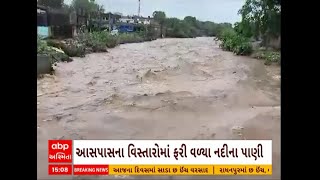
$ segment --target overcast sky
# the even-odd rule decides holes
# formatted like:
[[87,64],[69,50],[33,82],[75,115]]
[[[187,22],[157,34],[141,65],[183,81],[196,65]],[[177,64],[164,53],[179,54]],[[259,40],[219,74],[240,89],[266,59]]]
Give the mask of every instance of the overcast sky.
[[[164,11],[168,17],[172,17],[183,18],[188,15],[193,16],[200,20],[205,21],[207,20],[219,23],[224,22],[234,23],[240,21],[241,17],[237,13],[244,3],[245,0],[141,0],[141,16],[151,16],[154,11]],[[97,4],[102,4],[106,10],[106,12],[119,12],[125,15],[130,15],[137,14],[138,10],[138,0],[96,0]],[[69,4],[73,0],[65,0],[65,3]]]

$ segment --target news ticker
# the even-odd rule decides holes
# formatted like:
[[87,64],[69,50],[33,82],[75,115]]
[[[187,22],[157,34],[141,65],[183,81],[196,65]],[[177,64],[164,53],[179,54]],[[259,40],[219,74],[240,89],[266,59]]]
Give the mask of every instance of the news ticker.
[[146,175],[159,176],[163,175],[178,176],[186,175],[193,176],[200,175],[204,176],[221,175],[252,175],[256,176],[267,175],[272,175],[272,165],[64,165],[60,164],[58,165],[50,164],[48,169],[49,175],[133,175],[131,176]]
[[171,175],[193,175],[272,175],[272,140],[49,140],[48,145],[48,171],[49,175]]

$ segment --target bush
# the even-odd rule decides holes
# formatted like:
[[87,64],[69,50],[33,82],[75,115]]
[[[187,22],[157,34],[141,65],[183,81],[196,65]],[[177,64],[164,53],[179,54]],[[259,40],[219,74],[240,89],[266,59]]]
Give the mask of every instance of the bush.
[[107,51],[106,48],[113,48],[117,46],[119,44],[118,37],[110,34],[110,33],[103,31],[99,32],[85,33],[78,36],[78,41],[85,45],[87,47],[88,47],[92,48],[93,52],[105,52]]
[[98,32],[86,33],[79,35],[78,40],[81,44],[83,44],[87,47],[88,47],[92,48],[93,52],[106,52],[108,36],[107,32],[105,32],[101,31],[103,32]]
[[144,35],[142,33],[138,32],[134,33],[123,33],[118,35],[119,41],[120,44],[131,43],[136,43],[145,41]]
[[[69,57],[69,56],[65,54],[66,53],[59,48],[57,48],[49,45],[51,44],[46,41],[47,40],[44,40],[40,37],[38,37],[37,40],[37,53],[38,55],[42,55],[49,56],[50,60],[51,67],[51,71],[54,71],[53,66],[56,62],[59,62],[64,61],[69,62],[73,60]],[[50,43],[52,44],[54,43]]]
[[47,43],[48,45],[54,47],[62,49],[63,44],[62,46],[62,44],[63,43],[57,40],[49,39],[48,38]]
[[48,51],[48,46],[46,41],[44,40],[42,40],[42,38],[38,36],[37,39],[37,54],[46,54],[47,49]]
[[63,44],[62,49],[68,56],[73,57],[84,57],[85,55],[85,48],[84,46],[80,46],[73,44],[67,45]]
[[84,57],[85,55],[85,47],[77,42],[75,41],[69,41],[68,44],[60,41],[54,40],[47,40],[47,44],[50,46],[58,48],[63,50],[65,54],[71,57]]
[[238,34],[237,35],[234,39],[235,42],[234,43],[233,52],[237,55],[247,55],[251,54],[252,50],[252,46],[249,40],[249,39],[246,38]]
[[[91,52],[106,52],[108,48],[113,48],[120,44],[129,43],[134,43],[146,41],[151,41],[152,39],[152,34],[146,34],[144,31],[132,33],[122,33],[118,35],[112,35],[107,32],[102,31],[100,32],[96,32],[79,34],[78,39],[67,40],[64,42],[50,39],[46,41],[48,45],[54,47],[61,49],[70,57],[84,57],[85,53],[90,51]],[[38,39],[38,51],[41,51],[46,44]]]
[[106,45],[108,48],[112,48],[116,47],[119,43],[118,37],[117,36],[109,35],[107,36]]
[[228,29],[230,28],[222,30],[222,31],[217,37],[221,42],[220,46],[223,50],[230,51],[236,54],[237,55],[247,55],[251,54],[252,50],[252,46],[249,39],[241,35],[236,33],[233,29]]

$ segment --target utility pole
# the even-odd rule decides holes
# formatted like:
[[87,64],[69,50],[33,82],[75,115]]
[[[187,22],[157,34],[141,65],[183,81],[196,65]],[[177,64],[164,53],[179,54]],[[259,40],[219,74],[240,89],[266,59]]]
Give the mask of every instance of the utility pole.
[[112,25],[111,18],[111,10],[108,15],[109,17],[108,16],[109,24],[109,32],[113,31],[112,30],[112,26],[111,28]]
[[140,16],[140,0],[138,0],[139,2],[138,13],[139,18]]
[[[112,27],[114,22],[113,21],[114,16],[111,17],[111,4],[110,0],[107,1],[109,10],[108,15],[108,19],[109,23],[108,21],[109,27],[109,31],[110,33],[113,29],[113,27]],[[112,22],[111,20],[112,17]]]

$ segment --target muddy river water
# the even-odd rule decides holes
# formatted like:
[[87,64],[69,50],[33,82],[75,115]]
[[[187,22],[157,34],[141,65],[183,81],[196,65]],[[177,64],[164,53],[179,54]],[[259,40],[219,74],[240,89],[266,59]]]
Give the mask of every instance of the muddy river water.
[[[84,58],[75,58],[73,62],[67,63],[59,63],[55,75],[49,75],[37,80],[37,89],[38,159],[38,179],[49,179],[47,169],[47,139],[54,139],[273,139],[273,179],[280,179],[280,66],[265,66],[262,61],[247,57],[235,56],[231,53],[222,51],[212,38],[201,38],[192,39],[162,39],[150,42],[120,45],[106,53],[97,53],[88,55]],[[141,179],[141,177],[91,177],[90,179],[130,178]],[[181,179],[181,177],[161,177],[161,179]],[[230,179],[249,179],[248,177],[228,177]],[[223,179],[227,177],[207,177],[206,179]],[[66,179],[66,177],[50,177],[50,179]],[[89,177],[73,177],[73,179],[89,179]],[[241,134],[234,132],[240,130]],[[261,179],[256,177],[250,179]],[[193,177],[183,177],[189,179]]]

